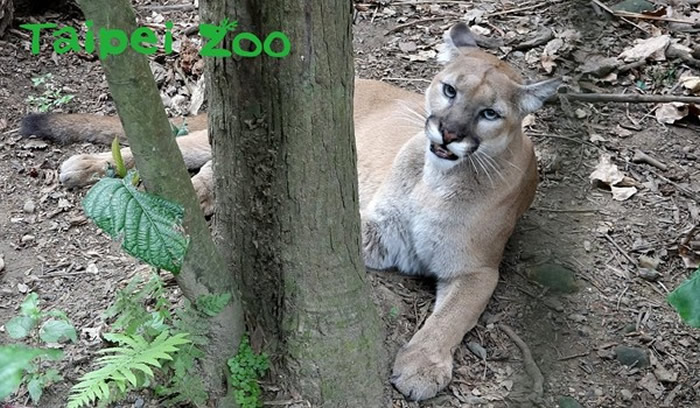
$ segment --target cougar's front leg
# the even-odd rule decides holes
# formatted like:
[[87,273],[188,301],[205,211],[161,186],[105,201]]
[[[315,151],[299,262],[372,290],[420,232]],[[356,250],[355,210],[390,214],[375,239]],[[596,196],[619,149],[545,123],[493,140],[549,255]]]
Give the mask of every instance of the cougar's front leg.
[[398,353],[393,368],[391,381],[400,392],[410,399],[421,400],[433,397],[448,384],[452,377],[453,359],[453,352],[466,333],[474,327],[485,308],[496,286],[498,279],[498,270],[494,268],[486,268],[479,270],[471,271],[462,276],[448,280],[442,280],[438,282],[436,303],[433,313],[429,316],[424,325]]

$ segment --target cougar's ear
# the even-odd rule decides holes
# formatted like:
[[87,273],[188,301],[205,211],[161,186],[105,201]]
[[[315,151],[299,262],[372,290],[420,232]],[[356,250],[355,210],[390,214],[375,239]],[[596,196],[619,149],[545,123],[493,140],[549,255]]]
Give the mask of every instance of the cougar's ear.
[[558,88],[562,83],[561,78],[554,78],[530,84],[522,85],[520,86],[518,103],[521,111],[524,115],[536,111],[542,106],[544,102],[556,93]]
[[477,44],[472,32],[466,24],[462,22],[456,24],[444,33],[443,38],[444,42],[438,56],[438,63],[445,64],[451,61],[459,52],[459,47],[477,47]]

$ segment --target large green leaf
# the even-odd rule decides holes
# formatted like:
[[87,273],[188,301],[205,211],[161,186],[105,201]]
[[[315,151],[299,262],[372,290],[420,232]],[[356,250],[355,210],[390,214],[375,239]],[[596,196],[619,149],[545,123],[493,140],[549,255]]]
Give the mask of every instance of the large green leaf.
[[134,186],[135,172],[131,170],[124,179],[104,178],[92,187],[83,201],[83,206],[87,215],[102,229],[116,239],[121,239],[124,250],[133,256],[156,267],[167,270],[175,274],[179,272],[189,244],[189,238],[183,235],[181,223],[184,211],[180,205],[152,194],[140,191]]
[[683,320],[689,325],[696,328],[700,328],[700,269],[698,269],[691,278],[687,280],[668,295],[667,300],[677,311]]
[[46,356],[52,358],[57,358],[63,353],[58,350],[44,350],[18,345],[12,345],[8,346],[0,346],[0,400],[4,399],[16,390],[20,383],[23,375],[33,359],[40,356]]
[[8,334],[11,338],[16,339],[21,339],[27,337],[37,324],[37,320],[32,318],[32,317],[21,315],[20,316],[16,316],[6,323],[5,327]]
[[77,343],[77,334],[75,328],[68,322],[64,320],[50,319],[43,323],[39,331],[39,335],[42,341],[49,343],[58,343],[70,340]]

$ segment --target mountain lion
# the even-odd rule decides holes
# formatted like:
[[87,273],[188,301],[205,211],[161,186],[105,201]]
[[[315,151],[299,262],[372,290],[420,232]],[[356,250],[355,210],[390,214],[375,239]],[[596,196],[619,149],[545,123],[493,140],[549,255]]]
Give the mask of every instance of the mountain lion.
[[[468,27],[460,22],[445,33],[443,49],[437,59],[445,66],[435,77],[423,96],[378,81],[356,80],[354,114],[364,259],[367,267],[378,269],[398,268],[402,273],[429,275],[437,278],[437,297],[433,312],[395,359],[391,380],[397,389],[410,399],[420,400],[432,397],[447,385],[452,376],[453,352],[467,332],[473,328],[495,289],[499,276],[498,268],[505,245],[518,219],[532,202],[537,182],[536,162],[532,143],[522,132],[521,123],[524,116],[540,108],[544,101],[555,93],[560,81],[555,79],[526,85],[520,75],[503,61],[479,49]],[[85,141],[108,143],[116,136],[124,138],[118,119],[88,115],[49,115],[29,115],[22,123],[22,133],[64,142]],[[176,139],[188,167],[200,171],[192,180],[205,212],[213,211],[211,153],[206,130],[206,116],[189,119],[190,134]],[[83,186],[102,176],[112,157],[109,153],[75,155],[62,163],[59,179],[68,187]],[[124,147],[122,154],[128,166],[134,165],[130,150]]]

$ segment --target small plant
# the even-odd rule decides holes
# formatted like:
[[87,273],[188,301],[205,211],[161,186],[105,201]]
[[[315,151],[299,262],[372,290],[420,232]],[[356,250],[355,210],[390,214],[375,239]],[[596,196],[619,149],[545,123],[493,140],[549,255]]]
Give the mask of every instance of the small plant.
[[128,388],[134,388],[146,385],[155,376],[152,367],[160,368],[163,360],[172,360],[179,347],[190,342],[184,332],[172,335],[166,330],[150,342],[140,335],[126,335],[114,333],[103,335],[109,340],[117,343],[121,346],[108,348],[97,352],[101,354],[110,354],[98,359],[98,363],[102,365],[99,369],[88,373],[81,377],[80,381],[72,387],[68,401],[67,408],[79,408],[98,400],[108,400],[112,392],[117,391],[125,395]]
[[34,403],[38,403],[44,388],[51,381],[55,382],[61,379],[56,370],[48,370],[43,375],[34,375],[36,366],[35,362],[37,359],[44,358],[55,360],[62,358],[62,351],[53,349],[46,349],[33,348],[22,345],[10,345],[6,346],[0,346],[0,400],[2,400],[16,391],[19,386],[23,383],[28,383],[28,389],[31,397]]
[[[37,405],[42,395],[44,388],[63,379],[57,370],[52,368],[43,369],[39,363],[43,359],[55,360],[62,358],[62,351],[55,349],[40,349],[17,345],[0,347],[0,367],[5,367],[8,371],[0,369],[0,384],[7,383],[7,388],[0,389],[0,399],[12,393],[17,387],[23,383],[27,385],[27,389],[33,402]],[[77,334],[64,312],[55,309],[44,312],[39,307],[39,299],[37,293],[30,293],[23,301],[20,307],[20,314],[6,323],[5,327],[9,336],[14,339],[24,339],[36,332],[41,341],[52,344],[68,341],[77,342]]]
[[228,360],[228,364],[231,374],[230,379],[231,385],[234,390],[234,398],[241,408],[257,408],[262,406],[261,390],[257,380],[265,374],[269,366],[269,360],[266,354],[255,354],[250,345],[247,336],[243,336],[237,354],[232,358]]
[[34,107],[37,111],[42,113],[49,112],[62,106],[70,102],[74,97],[74,95],[63,95],[62,89],[57,86],[53,79],[53,76],[50,72],[41,76],[32,79],[32,83],[34,88],[39,90],[43,89],[43,92],[38,96],[28,96],[27,101],[28,105]]
[[696,328],[700,328],[700,268],[695,272],[691,278],[687,280],[670,293],[667,298],[668,302],[673,306],[684,321],[691,326]]
[[204,355],[199,347],[207,343],[205,318],[224,308],[230,299],[229,294],[207,296],[197,300],[197,308],[186,302],[182,307],[171,313],[172,304],[168,299],[162,279],[155,271],[147,282],[138,276],[131,280],[124,289],[118,291],[115,302],[104,314],[105,318],[114,320],[110,327],[119,333],[105,333],[105,338],[121,345],[101,351],[111,355],[98,359],[102,367],[82,377],[79,384],[74,386],[67,408],[78,408],[95,401],[102,404],[119,400],[130,390],[145,387],[152,387],[157,395],[164,398],[161,404],[167,406],[189,403],[195,406],[205,406],[208,397],[201,379],[196,374],[197,361]]

